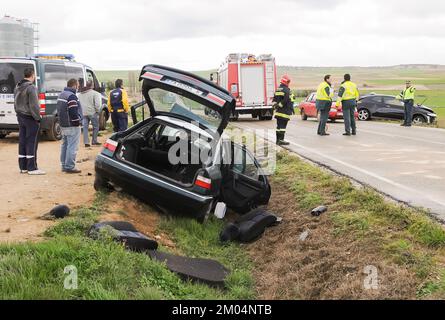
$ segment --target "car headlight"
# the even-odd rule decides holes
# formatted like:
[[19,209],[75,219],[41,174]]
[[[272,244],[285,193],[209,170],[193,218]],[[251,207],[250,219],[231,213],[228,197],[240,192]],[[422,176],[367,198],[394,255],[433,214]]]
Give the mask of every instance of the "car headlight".
[[427,116],[432,117],[437,117],[437,115],[433,113],[428,113]]

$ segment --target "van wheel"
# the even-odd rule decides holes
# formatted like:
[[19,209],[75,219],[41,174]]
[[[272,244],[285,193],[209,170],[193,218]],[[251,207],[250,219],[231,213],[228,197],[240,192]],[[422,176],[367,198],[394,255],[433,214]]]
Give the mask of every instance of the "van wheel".
[[109,118],[109,116],[108,112],[104,109],[103,109],[100,114],[99,117],[99,128],[101,131],[106,130],[107,122]]
[[46,132],[47,136],[48,139],[52,141],[58,141],[62,139],[62,134],[60,124],[58,119],[56,118],[53,122],[50,129]]

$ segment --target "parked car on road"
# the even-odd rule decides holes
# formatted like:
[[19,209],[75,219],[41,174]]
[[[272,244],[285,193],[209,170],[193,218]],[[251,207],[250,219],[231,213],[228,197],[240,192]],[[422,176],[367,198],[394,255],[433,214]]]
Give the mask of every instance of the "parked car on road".
[[59,95],[67,85],[67,81],[72,78],[78,79],[81,83],[85,84],[87,80],[92,80],[94,84],[94,89],[102,94],[102,107],[100,115],[100,129],[104,130],[109,117],[108,113],[107,104],[108,99],[105,95],[105,89],[103,84],[100,84],[92,68],[75,61],[73,55],[49,55],[41,54],[31,58],[4,58],[0,57],[0,139],[12,132],[17,132],[19,128],[17,119],[14,108],[14,89],[17,83],[23,79],[24,68],[33,68],[37,74],[36,85],[38,91],[40,106],[40,113],[42,117],[41,126],[41,131],[51,140],[61,140],[61,133],[57,113],[57,100]]
[[[372,94],[361,98],[358,104],[358,118],[362,121],[366,121],[377,118],[392,120],[404,120],[404,104],[394,96],[388,95],[384,95]],[[437,118],[437,114],[432,109],[422,105],[415,105],[413,113],[413,123],[417,124],[426,123],[430,124],[436,122]]]
[[[223,135],[236,101],[228,91],[207,80],[190,73],[162,66],[146,65],[141,72],[142,89],[145,101],[132,107],[132,115],[135,125],[125,132],[115,134],[106,142],[105,147],[96,160],[96,167],[95,189],[102,189],[113,186],[137,197],[146,202],[175,213],[191,216],[202,222],[219,202],[224,202],[226,206],[239,213],[247,213],[252,209],[268,203],[271,195],[271,188],[267,178],[254,156],[243,146],[234,143]],[[141,117],[149,112],[151,116],[146,120]],[[179,162],[172,161],[172,157],[181,157]],[[145,111],[145,103],[149,111]],[[180,144],[184,148],[177,149]]]
[[[319,113],[316,107],[316,92],[312,92],[304,101],[302,101],[299,105],[300,112],[302,120],[305,121],[309,118],[318,118]],[[342,107],[336,107],[336,98],[334,98],[329,116],[329,118],[333,123],[337,120],[343,120],[343,114]],[[356,117],[358,117],[358,113],[356,113]]]

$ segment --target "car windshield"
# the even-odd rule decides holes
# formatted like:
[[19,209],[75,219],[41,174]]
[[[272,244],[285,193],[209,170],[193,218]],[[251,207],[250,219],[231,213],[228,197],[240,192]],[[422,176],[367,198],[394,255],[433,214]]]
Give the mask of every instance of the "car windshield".
[[157,112],[166,112],[184,116],[203,125],[213,131],[217,131],[222,122],[221,115],[217,112],[202,104],[186,97],[172,92],[157,88],[149,90],[149,94],[150,98],[153,103],[154,107]]
[[0,63],[0,94],[14,94],[14,89],[17,83],[21,81],[24,77],[24,70],[27,68],[33,68],[33,65],[30,63]]

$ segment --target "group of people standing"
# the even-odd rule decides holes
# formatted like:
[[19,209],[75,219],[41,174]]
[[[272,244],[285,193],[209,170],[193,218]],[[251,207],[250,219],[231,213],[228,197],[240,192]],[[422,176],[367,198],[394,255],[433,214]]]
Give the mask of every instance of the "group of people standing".
[[[62,138],[60,161],[62,172],[69,174],[77,174],[82,172],[76,166],[76,159],[79,147],[82,128],[83,126],[83,134],[84,144],[87,149],[93,146],[101,146],[98,140],[99,130],[99,116],[102,106],[102,95],[94,89],[93,81],[87,81],[85,87],[81,87],[78,79],[70,79],[57,101],[57,112]],[[45,171],[39,169],[37,163],[37,153],[41,119],[39,102],[37,89],[35,85],[36,77],[34,69],[28,67],[24,72],[24,79],[17,84],[14,94],[14,103],[19,125],[19,166],[21,174],[36,175],[46,175]],[[128,114],[129,108],[128,95],[123,86],[123,81],[119,79],[115,81],[116,88],[109,94],[108,105],[108,110],[112,120],[114,132],[126,131],[128,127]],[[89,130],[90,122],[93,128],[92,140],[90,144]]]
[[[288,123],[291,119],[291,115],[295,114],[294,107],[294,100],[290,88],[291,79],[286,75],[282,77],[280,85],[275,93],[274,102],[276,111],[275,116],[277,121],[276,140],[277,145],[284,146],[290,143],[284,140]],[[357,135],[357,127],[355,115],[360,95],[357,85],[351,81],[351,74],[346,74],[338,92],[338,97],[336,103],[336,107],[342,107],[345,127],[345,131],[344,136],[353,136]],[[320,136],[327,136],[331,135],[327,131],[327,124],[332,107],[334,96],[334,90],[331,79],[331,75],[326,75],[323,82],[318,87],[316,97],[316,108],[319,114],[319,123],[317,133]],[[406,89],[396,98],[404,101],[405,107],[405,113],[404,122],[401,126],[411,127],[412,123],[415,93],[416,89],[412,85],[410,81],[406,81]]]

